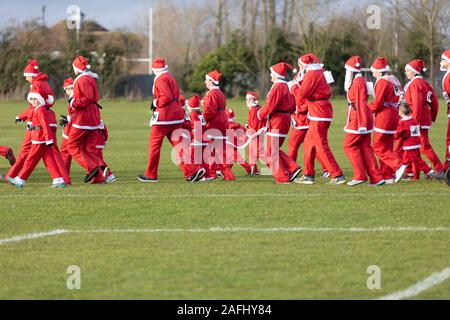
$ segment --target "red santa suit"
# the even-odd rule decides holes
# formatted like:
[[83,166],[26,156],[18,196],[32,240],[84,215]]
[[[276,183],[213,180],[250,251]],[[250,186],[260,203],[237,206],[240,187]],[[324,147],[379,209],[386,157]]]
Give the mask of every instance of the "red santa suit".
[[314,164],[316,156],[334,179],[344,174],[336,161],[328,143],[328,130],[333,118],[333,112],[332,105],[329,99],[331,98],[331,89],[325,78],[323,69],[318,59],[312,54],[306,54],[299,59],[299,63],[305,64],[306,70],[303,80],[302,85],[294,84],[291,88],[291,92],[295,97],[296,101],[306,101],[306,103],[301,105],[298,111],[301,113],[308,112],[307,117],[309,121],[309,128],[305,137],[304,144],[304,174],[308,176],[315,176]]
[[[68,148],[73,159],[89,173],[102,166],[102,162],[98,156],[96,147],[97,137],[97,131],[100,127],[100,113],[98,103],[99,97],[99,93],[96,81],[97,75],[87,70],[91,68],[87,61],[84,57],[80,56],[74,60],[73,67],[79,74],[74,81],[73,95],[70,99],[69,103],[71,108],[71,125],[68,142]],[[101,179],[99,169],[99,179]]]
[[[96,144],[97,154],[103,166],[106,167],[110,168],[108,164],[105,162],[103,152],[107,144],[109,135],[108,134],[108,130],[103,120],[101,118],[101,122],[100,129],[97,130],[97,139]],[[115,178],[111,170],[108,170],[108,174],[106,178],[107,183],[109,177],[114,177],[115,180]],[[100,179],[97,177],[93,179],[92,183],[101,183],[103,179]]]
[[[45,107],[51,107],[55,101],[53,92],[47,81],[49,76],[40,72],[37,60],[30,60],[24,70],[23,76],[32,78],[29,92],[39,92],[43,94],[45,98]],[[35,108],[29,104],[27,109],[16,117],[16,122],[27,122],[27,129],[17,158],[15,164],[11,167],[6,176],[7,177],[15,178],[22,168],[31,148],[31,132],[28,128],[31,124],[31,117]]]
[[262,160],[267,165],[268,161],[264,147],[264,136],[266,128],[266,123],[265,119],[259,121],[257,114],[261,108],[258,102],[258,96],[253,92],[247,92],[246,97],[254,100],[254,104],[249,107],[248,115],[247,120],[247,138],[252,139],[249,145],[249,163],[251,167],[254,167],[254,172],[257,173],[258,171],[257,164],[258,160]]
[[434,171],[421,159],[420,152],[420,146],[421,142],[420,135],[420,123],[416,119],[411,116],[405,116],[398,122],[398,127],[394,136],[394,140],[399,140],[399,143],[402,147],[403,153],[403,157],[402,161],[404,165],[413,165],[419,170],[423,172],[428,175]]
[[[60,148],[61,155],[63,159],[66,170],[70,175],[70,171],[72,159],[68,146],[68,141],[71,127],[72,127],[71,117],[71,113],[72,109],[68,103],[67,116],[67,122],[64,126],[62,137],[61,150]],[[65,89],[72,88],[73,90],[73,80],[72,78],[68,78],[63,81],[65,82],[64,83],[63,88]]]
[[43,160],[45,165],[53,180],[53,185],[63,185],[64,181],[63,176],[55,159],[52,144],[55,144],[53,139],[54,135],[50,126],[51,120],[47,108],[45,107],[46,101],[41,92],[32,91],[28,95],[28,101],[33,98],[38,100],[39,104],[34,110],[31,119],[31,149],[19,173],[15,179],[15,184],[23,185],[29,177],[41,159]]
[[[154,111],[150,123],[151,129],[149,139],[149,160],[147,168],[144,175],[148,178],[157,180],[161,149],[164,138],[167,138],[172,146],[177,150],[177,156],[181,153],[177,146],[182,140],[182,126],[185,113],[179,101],[180,93],[178,86],[174,78],[167,71],[167,65],[164,59],[158,58],[153,61],[152,67],[156,75],[153,84],[153,92],[154,98],[153,103]],[[177,160],[181,170],[186,178],[190,177],[196,172],[194,171],[199,168],[191,165],[186,165],[179,157]]]
[[[426,71],[424,61],[416,59],[408,63],[405,69],[414,71],[417,75],[410,81],[406,85],[404,89],[406,102],[410,105],[412,112],[412,116],[420,123],[421,127],[420,137],[421,139],[421,146],[420,150],[431,162],[437,172],[441,172],[443,170],[443,166],[437,155],[434,151],[431,145],[428,134],[432,124],[436,119],[439,106],[438,100],[435,92],[431,85],[419,75],[422,71]],[[418,177],[418,171],[415,176]]]
[[232,170],[233,162],[237,163],[249,174],[251,173],[251,169],[250,165],[246,162],[245,158],[240,154],[238,147],[244,145],[246,141],[246,131],[245,127],[240,124],[236,121],[234,110],[226,108],[225,112],[228,118],[228,129],[229,129],[227,133],[228,137],[226,144],[227,166]]
[[267,143],[266,147],[269,166],[277,183],[286,183],[293,181],[293,175],[300,173],[300,166],[287,154],[281,148],[289,132],[291,119],[291,115],[295,110],[295,102],[294,97],[290,94],[287,82],[283,80],[285,77],[287,68],[293,68],[284,62],[271,66],[271,76],[278,76],[278,80],[274,82],[267,96],[265,105],[262,109],[258,111],[258,118],[262,120],[267,118],[268,123],[267,138]]
[[347,99],[349,104],[348,108],[346,125],[344,131],[346,132],[344,140],[344,150],[354,170],[353,180],[357,180],[362,181],[367,180],[367,174],[370,178],[370,184],[376,184],[383,180],[371,144],[371,132],[373,132],[373,117],[367,105],[368,97],[366,82],[361,73],[361,60],[359,56],[354,56],[347,61],[345,65],[347,71],[346,78],[352,83],[346,83]]
[[[374,90],[374,100],[368,105],[370,110],[375,114],[373,149],[380,161],[380,170],[385,180],[392,179],[396,170],[401,166],[402,162],[398,154],[394,150],[394,135],[396,131],[399,118],[398,113],[398,104],[400,96],[403,92],[397,79],[391,75],[384,75],[375,81]],[[379,58],[372,64],[371,71],[387,72],[389,67],[385,58]]]
[[221,171],[224,177],[224,180],[235,180],[235,177],[231,170],[227,165],[226,146],[228,123],[228,119],[225,113],[226,103],[226,98],[225,96],[218,86],[220,81],[221,75],[216,69],[206,75],[206,79],[210,80],[214,85],[207,93],[203,100],[204,109],[203,114],[206,124],[207,136],[211,139],[214,150],[210,162],[211,163],[210,170],[211,174],[215,174],[216,171]]
[[[450,159],[450,69],[448,69],[442,80],[442,87],[444,99],[447,105],[448,124],[446,142],[446,160],[445,167],[446,171],[449,167]],[[448,50],[443,53],[442,58],[443,59],[450,63],[450,50]]]

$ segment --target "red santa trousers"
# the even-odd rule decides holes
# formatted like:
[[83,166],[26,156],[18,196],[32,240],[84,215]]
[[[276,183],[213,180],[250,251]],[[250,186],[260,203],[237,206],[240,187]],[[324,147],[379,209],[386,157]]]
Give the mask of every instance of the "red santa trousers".
[[403,164],[417,168],[417,170],[421,171],[427,174],[432,170],[425,162],[421,157],[420,154],[420,150],[418,149],[414,149],[412,150],[403,150],[403,158],[402,160]]
[[246,172],[249,173],[251,172],[251,168],[250,166],[242,156],[239,151],[239,149],[235,148],[236,147],[229,145],[227,142],[226,146],[227,162],[227,167],[231,169],[232,169],[233,165],[233,162],[238,164],[242,167],[243,167]]
[[72,157],[69,151],[68,144],[68,139],[63,138],[60,151],[67,173],[70,175],[70,171],[71,167]]
[[266,164],[268,163],[268,161],[265,150],[264,149],[264,137],[263,135],[259,135],[253,139],[252,140],[249,145],[249,162],[250,166],[258,165],[257,164],[258,160],[260,160]]
[[318,158],[319,162],[323,164],[323,169],[328,171],[333,178],[343,175],[343,173],[332,153],[328,143],[328,130],[331,122],[323,121],[310,121],[304,143],[304,175],[314,176],[315,174],[314,164],[316,156]]
[[64,178],[55,159],[52,146],[49,147],[44,144],[32,144],[30,150],[21,170],[17,176],[21,179],[26,181],[34,170],[38,163],[42,159],[48,172],[53,179],[60,178]]
[[73,159],[89,173],[94,169],[98,167],[102,166],[102,162],[98,156],[96,147],[97,139],[97,130],[88,130],[72,127],[70,131],[68,142],[68,149]]
[[[291,131],[288,143],[288,155],[295,161],[297,161],[298,157],[298,153],[301,145],[304,141],[307,133],[307,129],[302,129],[300,130],[296,129],[291,130]],[[323,172],[328,171],[324,166],[321,159],[318,157],[317,159],[321,166]]]
[[393,151],[394,149],[394,134],[385,134],[378,132],[374,132],[373,149],[376,155],[380,161],[380,171],[384,179],[392,179],[396,170],[400,167],[402,163],[401,159],[397,153]]
[[14,178],[19,174],[31,149],[31,131],[26,129],[24,137],[20,150],[16,159],[16,163],[11,167],[6,175],[6,179],[9,177]]
[[421,129],[421,143],[420,152],[426,156],[432,164],[436,172],[439,172],[443,170],[443,165],[440,160],[438,156],[434,150],[430,142],[429,137],[429,130],[427,129]]
[[374,184],[379,182],[384,179],[379,170],[377,161],[374,154],[371,144],[371,134],[356,134],[346,133],[344,140],[344,150],[348,158],[352,165],[354,173],[353,178],[355,180],[367,180],[367,174],[370,179],[370,183]]
[[284,183],[289,181],[289,175],[298,169],[299,165],[287,154],[281,148],[285,140],[285,137],[272,136],[268,134],[266,147],[267,151],[268,165],[271,170],[274,177],[277,183]]
[[[145,176],[153,179],[157,179],[158,173],[158,169],[160,158],[161,149],[163,142],[166,137],[175,149],[180,142],[181,134],[176,140],[172,140],[172,136],[175,131],[182,128],[180,124],[173,124],[171,125],[154,125],[151,127],[149,139],[149,160],[147,168],[145,172]],[[183,173],[185,177],[188,177],[195,173],[199,166],[189,164],[185,164],[181,159],[177,159],[179,163],[179,166]],[[178,153],[179,156],[180,152],[177,148],[177,155]]]
[[[56,142],[56,138],[54,136],[54,144],[51,146],[50,151],[52,153],[54,160],[58,167],[59,171],[59,172],[63,178],[66,185],[71,184],[71,179],[69,174],[66,168],[66,164],[63,159]],[[45,163],[46,159],[44,159]]]
[[230,181],[236,179],[230,168],[227,166],[233,157],[227,159],[227,154],[226,139],[220,139],[214,138],[210,148],[206,148],[206,152],[210,152],[209,159],[209,164],[210,164],[209,168],[210,174],[213,178],[216,177],[216,172],[221,171],[224,177],[224,180],[228,180]]
[[211,151],[208,151],[212,149],[213,148],[206,143],[193,142],[191,145],[191,163],[195,166],[199,166],[197,167],[202,168],[206,171],[204,177],[207,178],[215,178],[216,176],[214,172],[214,174],[210,172],[210,157],[209,155]]

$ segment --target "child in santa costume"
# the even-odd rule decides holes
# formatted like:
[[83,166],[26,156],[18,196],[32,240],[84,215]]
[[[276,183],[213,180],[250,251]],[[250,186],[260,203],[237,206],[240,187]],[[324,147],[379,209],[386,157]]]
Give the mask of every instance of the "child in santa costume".
[[49,114],[49,110],[45,107],[47,102],[43,95],[43,91],[33,91],[28,94],[27,99],[34,109],[31,118],[31,123],[30,127],[31,133],[31,148],[21,170],[15,178],[9,177],[7,180],[18,188],[23,188],[23,187],[39,162],[42,159],[48,171],[53,179],[53,183],[51,187],[57,188],[61,188],[65,187],[64,179],[54,155],[54,149],[52,145],[54,144],[54,134],[50,126],[51,120]]
[[221,171],[225,181],[231,181],[236,179],[230,168],[227,165],[226,146],[228,123],[228,119],[225,113],[226,103],[226,97],[220,89],[219,86],[219,82],[222,74],[216,70],[215,70],[205,75],[205,85],[208,91],[203,99],[203,116],[206,122],[206,133],[211,142],[213,149],[210,156],[210,172],[214,178],[217,171]]
[[[430,143],[429,136],[429,131],[433,122],[435,122],[438,112],[439,105],[436,93],[432,86],[422,77],[422,73],[426,71],[425,64],[422,60],[416,59],[409,62],[405,67],[405,74],[409,81],[404,88],[406,102],[410,105],[412,112],[412,116],[420,123],[421,135],[421,146],[420,151],[429,159],[438,175],[443,181],[444,177],[443,163],[442,164]],[[419,175],[419,171],[416,169],[415,178],[418,179]],[[408,171],[412,172],[412,168],[408,166]]]
[[226,108],[225,112],[227,116],[228,120],[228,138],[226,144],[227,151],[226,149],[228,159],[227,162],[227,166],[232,170],[233,162],[237,163],[243,167],[247,174],[251,175],[251,167],[242,156],[239,151],[237,147],[245,145],[246,139],[246,130],[244,126],[237,122],[234,111],[230,108]]
[[[60,126],[64,127],[62,135],[62,140],[60,152],[63,159],[66,170],[70,175],[70,171],[72,159],[68,146],[69,133],[72,125],[70,113],[72,108],[68,105],[67,115],[61,115],[61,119],[59,121]],[[73,78],[64,79],[63,88],[69,100],[73,96],[73,82],[74,84]]]
[[295,97],[296,101],[305,101],[306,103],[301,106],[300,111],[304,112],[306,108],[308,113],[309,127],[306,134],[304,142],[304,164],[305,168],[304,175],[295,182],[303,184],[314,184],[315,171],[314,166],[316,157],[320,159],[323,164],[325,169],[329,172],[332,178],[329,184],[337,185],[345,183],[345,178],[341,169],[336,161],[328,143],[328,130],[333,119],[333,112],[332,105],[330,101],[331,95],[331,89],[325,77],[323,67],[318,58],[311,52],[300,57],[298,61],[299,71],[304,73],[303,80],[301,86],[294,81],[289,83],[290,91]]
[[[434,178],[438,178],[437,174],[421,159],[420,152],[421,139],[420,138],[421,131],[420,130],[420,122],[412,116],[412,111],[408,103],[402,102],[399,108],[399,114],[401,118],[398,125],[394,138],[402,147],[403,152],[402,159],[403,165],[408,166],[413,165],[419,170],[423,172],[428,176]],[[396,177],[394,182],[398,182],[401,178],[401,176]]]
[[249,110],[248,115],[246,127],[247,129],[247,137],[252,140],[249,145],[249,152],[250,176],[256,176],[260,174],[258,168],[257,163],[259,159],[267,165],[268,161],[264,148],[264,136],[267,129],[265,119],[261,120],[258,119],[257,114],[261,108],[258,102],[258,97],[256,93],[250,91],[246,93],[246,104]]
[[[100,127],[97,131],[97,140],[96,144],[97,154],[103,166],[106,167],[110,168],[108,164],[105,162],[104,158],[103,151],[105,148],[108,141],[108,131],[103,119],[101,119],[101,123]],[[111,183],[116,181],[116,178],[110,169],[109,168],[108,174],[104,180],[105,183]],[[97,177],[92,180],[92,183],[99,183],[103,182],[103,179],[98,179],[98,177]]]
[[374,100],[368,105],[370,109],[375,115],[373,146],[374,151],[380,161],[380,170],[387,184],[394,184],[394,172],[397,182],[401,179],[405,172],[406,166],[402,164],[401,158],[394,150],[394,135],[396,131],[399,119],[398,110],[399,99],[404,94],[400,83],[396,77],[387,73],[390,69],[386,58],[382,57],[376,59],[372,64],[371,69],[373,76],[377,79],[374,86]]
[[345,64],[346,73],[345,80],[345,90],[347,93],[348,109],[347,114],[347,121],[344,130],[346,132],[344,140],[344,150],[353,167],[354,173],[352,181],[346,183],[350,186],[355,186],[367,182],[367,175],[369,176],[371,184],[377,186],[383,185],[385,182],[379,170],[377,162],[371,144],[371,134],[373,131],[373,116],[367,105],[368,97],[366,82],[361,72],[361,58],[358,56],[352,56]]
[[[42,92],[45,97],[45,107],[51,107],[55,101],[53,92],[47,81],[49,76],[40,72],[39,65],[37,60],[31,59],[25,68],[23,74],[27,82],[31,83],[29,92]],[[5,177],[7,179],[16,177],[21,170],[28,155],[31,149],[31,130],[28,129],[31,124],[31,118],[34,108],[30,103],[27,109],[15,117],[15,123],[27,122],[27,127],[23,141],[17,158],[15,163],[8,172]]]
[[257,113],[258,119],[262,121],[266,119],[268,123],[267,138],[267,148],[266,148],[269,166],[275,179],[278,184],[285,184],[294,181],[301,172],[300,166],[287,154],[281,148],[288,134],[290,126],[291,115],[295,110],[295,102],[294,97],[290,94],[288,86],[285,80],[287,69],[293,69],[292,66],[284,62],[281,62],[274,65],[270,68],[270,72],[271,80],[273,84],[268,94],[265,105]]
[[[185,113],[180,103],[180,92],[177,84],[174,78],[169,74],[166,62],[163,58],[156,58],[152,64],[152,69],[155,75],[153,87],[153,93],[154,97],[152,105],[153,114],[150,122],[151,130],[149,140],[149,160],[147,168],[144,175],[138,175],[138,180],[142,182],[158,182],[158,169],[162,144],[166,137],[175,149],[181,141],[181,135],[178,135],[181,131]],[[194,165],[186,165],[182,162],[178,161],[181,169],[186,178],[186,181],[193,182],[200,180],[205,173],[204,169]],[[177,132],[178,138],[173,140],[172,135]]]
[[89,71],[91,67],[88,60],[82,56],[78,56],[73,62],[73,69],[76,76],[73,87],[73,95],[69,98],[71,127],[69,132],[68,149],[73,159],[86,170],[86,176],[83,182],[88,183],[95,179],[104,181],[109,174],[109,168],[103,164],[102,160],[99,158],[96,146],[97,140],[98,130],[101,126],[100,115],[100,107],[98,103],[99,97],[99,92],[97,84],[98,75]]
[[445,154],[446,160],[444,168],[446,171],[446,180],[448,185],[450,186],[450,170],[449,166],[450,160],[450,50],[446,50],[442,55],[440,65],[441,71],[446,72],[443,78],[442,83],[443,94],[445,101],[447,105],[448,123],[446,143],[446,150]]

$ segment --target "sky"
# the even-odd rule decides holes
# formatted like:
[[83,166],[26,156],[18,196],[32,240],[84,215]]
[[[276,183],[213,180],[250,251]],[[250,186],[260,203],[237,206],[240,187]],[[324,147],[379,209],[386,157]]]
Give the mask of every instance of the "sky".
[[47,26],[51,26],[60,20],[64,20],[70,15],[65,12],[70,5],[78,5],[84,14],[86,19],[91,19],[95,20],[108,29],[127,28],[133,31],[138,25],[136,20],[143,16],[143,12],[148,12],[148,10],[156,0],[130,0],[126,1],[122,0],[11,0],[0,0],[0,27],[11,20],[22,21],[42,16],[42,6],[46,5],[46,11],[45,18]]

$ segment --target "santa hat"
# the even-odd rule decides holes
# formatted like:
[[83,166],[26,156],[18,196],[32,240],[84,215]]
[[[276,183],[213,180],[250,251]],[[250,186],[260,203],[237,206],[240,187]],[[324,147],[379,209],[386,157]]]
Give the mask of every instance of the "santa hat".
[[361,70],[361,60],[360,56],[353,56],[347,60],[345,64],[345,69],[354,72],[360,72]]
[[298,59],[298,63],[304,66],[308,66],[314,64],[320,64],[320,61],[315,54],[312,53],[308,53],[302,56]]
[[73,78],[70,77],[64,80],[63,89],[73,88],[74,81]]
[[286,75],[287,69],[293,70],[293,69],[292,65],[289,64],[284,62],[280,62],[270,67],[271,75],[277,76],[279,78],[284,79]]
[[187,101],[187,105],[192,109],[199,109],[200,103],[200,97],[198,95],[194,95]]
[[35,99],[38,100],[39,104],[39,106],[43,106],[47,104],[46,103],[45,99],[39,90],[35,88],[31,88],[33,89],[28,93],[27,97],[27,101],[31,104],[31,99]]
[[246,94],[246,99],[254,99],[255,103],[258,103],[258,97],[256,93],[254,92],[248,91]]
[[215,70],[211,72],[209,72],[206,76],[206,80],[210,80],[216,85],[218,85],[222,75],[219,71]]
[[231,122],[235,122],[235,114],[233,110],[234,109],[229,108],[224,110],[226,111],[225,112],[228,118],[228,121]]
[[450,50],[446,50],[442,55],[442,59],[445,60],[449,63],[450,63]]
[[24,69],[24,76],[27,77],[35,77],[39,74],[39,70],[38,61],[36,60],[30,59],[26,67]]
[[426,71],[427,69],[423,60],[417,59],[415,59],[411,61],[405,66],[405,71],[411,70],[417,74],[419,74]]
[[387,59],[384,57],[379,57],[381,58],[377,58],[373,63],[370,69],[373,72],[386,72],[390,70]]
[[91,68],[91,66],[86,58],[82,56],[78,56],[78,57],[74,59],[73,64],[73,68],[75,72],[81,73]]
[[159,58],[155,58],[152,63],[152,69],[154,73],[159,72],[166,71],[168,68],[168,66],[164,58],[158,57]]

